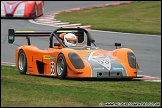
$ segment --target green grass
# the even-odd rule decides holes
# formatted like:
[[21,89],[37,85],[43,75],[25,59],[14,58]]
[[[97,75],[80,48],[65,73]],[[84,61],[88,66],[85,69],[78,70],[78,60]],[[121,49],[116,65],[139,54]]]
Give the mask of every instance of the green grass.
[[137,1],[130,4],[124,4],[117,6],[110,6],[103,8],[97,8],[89,10],[85,10],[70,12],[63,12],[55,16],[55,19],[60,20],[64,22],[76,23],[80,23],[83,25],[92,25],[92,29],[109,31],[124,32],[136,33],[149,34],[161,35],[161,1]]
[[48,107],[46,106],[53,107],[61,107],[65,106],[68,107],[72,106],[79,107],[77,106],[86,107],[98,107],[101,102],[105,103],[108,102],[151,102],[155,103],[157,102],[161,102],[161,82],[155,82],[133,81],[119,81],[97,80],[75,80],[69,79],[61,80],[57,78],[49,77],[45,77],[29,75],[25,75],[19,74],[18,70],[14,67],[10,66],[5,66],[1,65],[1,106],[4,107]]

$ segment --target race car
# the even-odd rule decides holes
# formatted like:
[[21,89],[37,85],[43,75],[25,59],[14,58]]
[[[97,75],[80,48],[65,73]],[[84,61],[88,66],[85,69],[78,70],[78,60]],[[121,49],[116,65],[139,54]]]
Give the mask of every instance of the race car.
[[42,1],[1,1],[1,18],[35,18],[39,16],[43,15],[44,9],[44,2]]
[[[128,79],[136,78],[139,71],[138,63],[136,57],[134,53],[131,49],[119,47],[122,43],[115,43],[116,48],[112,51],[108,51],[100,48],[96,46],[95,41],[87,30],[83,28],[65,28],[61,27],[53,31],[17,31],[13,29],[8,29],[8,43],[12,44],[15,40],[16,37],[26,37],[28,44],[26,45],[20,46],[16,49],[15,58],[16,66],[21,74],[43,75],[48,76],[52,76],[57,77],[61,79],[68,78],[124,78],[130,78]],[[31,36],[36,38],[40,36],[49,37],[49,47],[45,50],[43,50],[34,45],[31,45],[30,38]],[[66,46],[61,35],[62,33],[66,34],[71,33],[75,34],[77,38],[77,45],[70,47]]]

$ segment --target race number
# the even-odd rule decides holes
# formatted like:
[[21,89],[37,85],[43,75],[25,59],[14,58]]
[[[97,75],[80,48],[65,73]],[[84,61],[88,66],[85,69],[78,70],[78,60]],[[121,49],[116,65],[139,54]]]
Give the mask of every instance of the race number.
[[50,65],[50,69],[51,73],[50,71],[51,75],[54,75],[54,69],[55,71],[54,62],[51,62]]

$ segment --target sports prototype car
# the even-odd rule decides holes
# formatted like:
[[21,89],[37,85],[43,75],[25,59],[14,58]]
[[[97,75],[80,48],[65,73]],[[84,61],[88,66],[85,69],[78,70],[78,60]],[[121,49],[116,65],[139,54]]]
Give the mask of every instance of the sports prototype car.
[[44,2],[42,1],[1,1],[1,17],[4,18],[2,17],[7,18],[5,17],[10,18],[19,18],[17,17],[24,18],[35,18],[39,16],[43,15],[44,7]]
[[[66,78],[127,78],[131,79],[137,77],[137,74],[139,70],[139,67],[134,53],[131,49],[119,47],[122,43],[115,43],[116,49],[115,49],[111,51],[104,50],[100,48],[95,45],[95,40],[93,39],[88,31],[82,28],[62,28],[62,27],[57,29],[52,32],[42,31],[16,31],[13,29],[9,29],[8,32],[8,43],[12,44],[14,41],[16,36],[17,37],[26,37],[27,39],[28,45],[19,46],[16,50],[15,57],[16,66],[21,74],[45,75],[49,76],[53,76],[57,77],[61,79]],[[37,47],[38,46],[31,45],[30,38],[31,36],[36,38],[39,36],[44,36],[49,37],[49,46],[46,50],[42,50]],[[64,44],[63,40],[60,35],[63,33],[74,33],[77,37],[77,46],[69,47],[68,47]]]

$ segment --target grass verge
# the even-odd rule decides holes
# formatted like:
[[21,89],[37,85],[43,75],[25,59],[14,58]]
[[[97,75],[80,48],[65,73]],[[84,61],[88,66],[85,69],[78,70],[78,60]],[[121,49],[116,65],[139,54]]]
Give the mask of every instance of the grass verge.
[[150,34],[161,35],[161,1],[135,1],[137,2],[133,2],[130,4],[125,4],[117,6],[110,6],[103,8],[96,8],[89,10],[85,10],[70,12],[63,12],[55,16],[55,19],[60,20],[64,22],[76,23],[80,23],[83,25],[92,25],[92,29],[110,31],[120,32],[135,33]]
[[99,107],[100,102],[102,102],[104,106],[106,102],[149,102],[161,104],[161,82],[153,82],[133,81],[119,81],[97,80],[92,81],[84,80],[75,80],[69,79],[61,80],[56,78],[50,77],[45,77],[29,75],[25,75],[19,74],[18,70],[14,67],[10,66],[5,66],[1,65],[1,107],[48,107],[46,106],[53,107],[68,107],[72,106],[79,107],[77,106],[86,107]]

